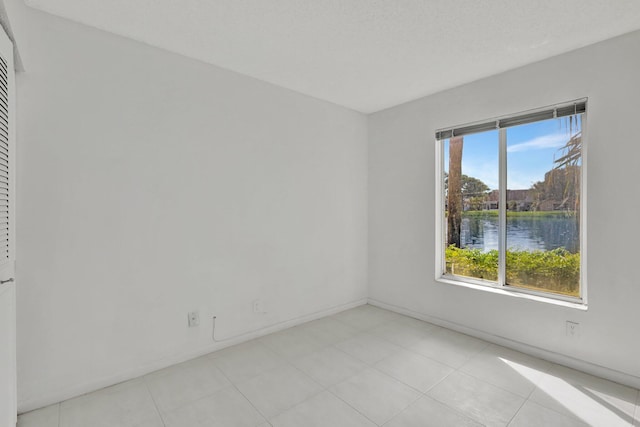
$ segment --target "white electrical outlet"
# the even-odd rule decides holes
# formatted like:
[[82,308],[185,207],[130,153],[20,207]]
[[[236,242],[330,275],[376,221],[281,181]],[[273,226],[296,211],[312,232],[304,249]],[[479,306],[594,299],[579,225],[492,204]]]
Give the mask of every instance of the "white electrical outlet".
[[566,321],[566,336],[571,338],[575,338],[579,337],[580,333],[580,324],[576,322],[568,321]]
[[198,311],[188,312],[188,326],[190,327],[194,327],[199,325],[200,321],[199,317],[199,313]]
[[258,300],[253,301],[253,312],[256,313],[264,313],[264,306],[263,301],[258,299]]

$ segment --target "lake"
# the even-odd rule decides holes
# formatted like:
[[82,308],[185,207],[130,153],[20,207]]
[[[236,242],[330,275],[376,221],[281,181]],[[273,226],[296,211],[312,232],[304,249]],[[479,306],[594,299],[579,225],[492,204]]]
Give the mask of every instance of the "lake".
[[[532,215],[524,215],[520,213],[516,216],[508,216],[507,221],[507,245],[509,249],[520,250],[551,250],[562,247],[573,253],[579,252],[579,228],[577,216],[553,215],[546,216]],[[467,216],[463,215],[461,230],[461,242],[463,247],[478,249],[485,251],[498,250],[498,216],[489,214],[482,216],[473,215]]]

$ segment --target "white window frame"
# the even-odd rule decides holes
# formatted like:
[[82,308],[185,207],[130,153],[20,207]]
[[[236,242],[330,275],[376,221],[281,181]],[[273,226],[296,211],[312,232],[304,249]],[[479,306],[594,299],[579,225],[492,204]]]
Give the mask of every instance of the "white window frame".
[[[506,193],[507,179],[506,148],[506,128],[499,128],[499,185],[500,193],[499,226],[499,252],[498,281],[494,282],[475,278],[447,274],[444,255],[446,247],[445,239],[446,233],[446,225],[444,211],[445,207],[444,162],[444,141],[446,137],[435,139],[436,155],[435,180],[436,184],[435,211],[436,224],[435,231],[436,244],[435,269],[435,281],[443,283],[457,285],[469,288],[559,305],[583,310],[587,310],[587,277],[586,273],[587,247],[587,154],[588,150],[587,119],[586,110],[581,116],[582,145],[580,199],[580,297],[575,297],[530,289],[514,287],[505,284],[506,252],[504,246],[506,242]],[[588,103],[587,97],[573,101],[556,104],[536,109],[498,117],[491,119],[437,130],[436,135],[446,129],[463,128],[493,121],[497,123],[501,120],[541,111],[563,107],[580,102]]]

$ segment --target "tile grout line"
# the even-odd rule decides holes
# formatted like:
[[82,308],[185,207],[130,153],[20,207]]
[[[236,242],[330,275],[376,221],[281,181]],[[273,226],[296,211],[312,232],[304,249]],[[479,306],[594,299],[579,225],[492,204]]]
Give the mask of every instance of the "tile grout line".
[[[506,392],[526,401],[530,398],[528,397],[524,397],[521,395],[505,388],[502,386],[494,384],[484,379],[479,378],[472,374],[465,372],[466,371],[457,370],[456,372],[460,373],[460,374],[468,376],[476,380],[487,384],[491,386],[499,389],[502,391]],[[534,389],[530,394],[534,391],[538,387],[534,387]]]
[[413,390],[422,395],[424,395],[424,392],[409,384],[408,384],[401,380],[387,373],[380,370],[374,366],[369,367],[377,373],[393,380]]
[[525,400],[529,400],[534,391],[538,388],[536,383],[532,383],[533,387],[531,391],[527,393],[527,396],[524,396],[517,393],[508,389],[501,385],[495,384],[494,383],[482,378],[480,378],[474,374],[464,371],[460,368],[455,371],[468,376],[469,376],[477,380],[485,383],[509,393],[514,395]]
[[[368,368],[373,368],[369,364],[339,348],[336,344],[347,341],[363,333],[364,331],[350,324],[339,319],[333,319],[344,325],[352,328],[356,331],[354,335],[346,339],[331,343],[316,351],[316,353],[325,349],[331,348],[365,365],[365,368],[337,383],[326,386],[317,382],[303,371],[297,367],[289,360],[283,357],[289,364],[316,383],[320,385],[323,391],[318,392],[306,399],[274,416],[275,417],[302,404],[325,391],[338,399],[344,403],[366,419],[370,421],[376,426],[379,425],[369,418],[339,396],[332,392],[330,388],[338,384],[348,380],[359,374]],[[311,355],[312,353],[297,359],[299,359]]]
[[142,382],[145,386],[145,388],[149,394],[151,398],[157,413],[159,416],[162,423],[164,427],[166,427],[166,424],[163,416],[156,402],[152,392],[151,391],[147,383],[143,377]]
[[509,426],[512,422],[513,420],[518,414],[522,409],[527,402],[530,401],[527,399],[529,398],[525,399],[524,400],[516,411],[506,424],[506,426]]
[[[555,408],[542,402],[538,402],[531,399],[534,392],[539,389],[538,384],[536,386],[527,399],[527,400],[534,404],[560,415],[580,422],[586,425],[588,425],[586,421],[577,414],[570,411],[570,413],[561,413]],[[548,368],[544,373],[549,375],[554,376],[551,372],[555,366],[559,366],[562,368],[567,368],[600,380],[602,380],[625,387],[634,388],[587,373],[549,361],[550,364]],[[637,398],[636,399],[635,412],[638,413],[638,403],[640,403],[640,389],[635,389]],[[632,415],[632,423],[630,427],[636,426],[634,415]],[[570,381],[560,377],[558,377],[568,382]],[[570,383],[570,385],[574,386],[577,384]],[[548,392],[542,391],[544,393],[548,395]],[[539,360],[545,360],[544,358]]]
[[[528,400],[524,403],[531,403],[538,406],[542,407],[542,408],[552,412],[557,415],[561,417],[570,419],[579,422],[585,426],[590,425],[585,420],[581,418],[577,414],[573,414],[562,413],[555,409],[547,406],[543,404],[530,399],[526,399]],[[522,409],[521,407],[518,412]],[[632,425],[627,427],[632,427]]]
[[[324,386],[316,381],[298,368],[288,359],[274,352],[274,353],[285,362],[283,366],[289,365],[288,366],[296,370],[313,382],[319,386],[321,390],[312,394],[302,401],[292,406],[285,409],[271,417],[271,419],[311,399],[326,390],[327,390]],[[220,370],[220,371],[230,383],[256,411],[257,413],[261,415],[268,424],[272,426],[270,419],[255,406],[251,401],[237,386],[227,375],[223,370],[216,366],[216,369]],[[249,379],[242,380],[242,382],[250,380],[270,371],[280,368],[282,366],[278,366],[267,370]]]
[[[384,337],[374,334],[370,334],[379,339],[397,346],[405,350],[438,363],[449,367],[455,370],[458,370],[468,362],[482,352],[492,344],[482,340],[471,336],[471,338],[485,342],[487,344],[480,350],[474,354],[466,358],[462,365],[459,367],[451,366],[446,363],[429,356],[421,353],[415,350],[411,347],[408,347],[404,345],[398,344]],[[423,322],[436,328],[439,328],[449,330],[453,332],[457,332],[446,328],[442,327],[423,321]],[[439,332],[435,329],[432,331],[428,331],[429,336],[430,336]],[[396,323],[399,319],[394,320]],[[466,335],[465,333],[460,335]]]
[[[309,376],[294,365],[292,360],[274,351],[274,350],[259,339],[256,340],[284,362],[282,366],[288,366],[296,370],[321,388],[318,392],[311,395],[304,400],[280,412],[272,417],[272,418],[277,416],[284,412],[289,410],[313,398],[324,391],[329,391],[328,388],[318,382]],[[215,358],[212,358],[216,367],[235,389],[255,410],[259,414],[263,417],[267,424],[271,425],[269,418],[258,409],[249,398],[242,393],[234,381],[232,381],[222,369],[218,367],[215,362]],[[342,352],[343,351],[339,349],[332,344],[329,344],[316,350],[310,354],[312,354],[328,347],[333,347]],[[333,319],[342,324],[356,329],[358,334],[362,331],[345,322],[343,322],[338,319]],[[254,377],[253,378],[278,368],[281,366],[278,366],[262,372]],[[243,380],[244,381],[248,381],[252,378]]]
[[429,388],[426,392],[422,393],[426,396],[432,398],[431,396],[428,396],[428,393],[434,389],[436,387],[443,382],[450,376],[456,372],[458,372],[458,370],[454,369],[454,370],[449,373],[450,374],[445,375],[442,379],[438,381],[430,387]]
[[[410,388],[411,390],[416,391],[419,395],[416,399],[412,401],[404,408],[390,419],[385,421],[382,425],[387,423],[405,410],[426,395],[421,391],[408,384],[407,384],[396,378],[377,369],[374,365],[370,365],[367,363],[356,358],[356,359],[365,364],[368,367],[364,369],[345,379],[326,388],[327,391],[342,401],[364,417],[369,420],[376,425],[381,426],[372,420],[356,408],[329,389],[329,388],[345,382],[358,375],[359,375],[367,369],[370,369],[374,371],[379,374],[389,378],[405,386]],[[343,351],[343,353],[355,358],[347,353]]]
[[[344,403],[366,419],[372,422],[372,423],[377,426],[381,426],[379,424],[374,421],[364,414],[359,410],[343,399],[328,388],[325,390]],[[339,384],[341,383],[336,383]]]
[[[303,371],[295,366],[292,362],[287,359],[287,361],[291,367],[297,371],[302,375],[320,387],[319,391],[313,393],[306,398],[302,401],[297,403],[294,405],[283,410],[277,414],[270,418],[275,418],[283,413],[292,409],[299,405],[300,405],[314,398],[323,392],[328,391],[328,387],[326,387],[322,384],[318,382],[309,375],[308,375]],[[270,423],[269,419],[266,420]]]
[[[387,356],[372,364],[364,361],[356,357],[337,347],[334,343],[331,346],[365,364],[367,367],[404,385],[419,393],[419,397],[413,401],[390,419],[385,421],[384,425],[399,415],[416,402],[422,398],[427,397],[442,404],[456,413],[466,418],[477,422],[476,420],[470,417],[465,413],[456,408],[451,407],[445,403],[426,394],[451,375],[456,372],[465,373],[460,370],[463,365],[489,347],[490,343],[483,340],[486,344],[482,349],[467,358],[461,366],[457,368],[422,354],[408,347],[394,343],[386,338],[371,332],[375,328],[382,326],[386,322],[383,322],[363,330],[358,328],[358,332],[355,336],[367,334],[383,342],[391,344],[411,353],[427,359],[431,361],[450,368],[454,369],[448,374],[429,388],[428,392],[423,392],[404,382],[394,377],[379,370],[375,365],[381,361],[393,356],[392,354]],[[423,322],[429,325],[434,326],[433,330],[429,330],[427,334],[431,335],[438,332],[439,327],[428,322]],[[359,413],[361,412],[329,390],[328,391],[330,392],[355,410]],[[390,321],[388,324],[401,321],[399,317]],[[355,327],[343,321],[342,323],[352,327]],[[363,414],[362,414],[365,418],[370,419]],[[339,342],[346,341],[354,337],[348,339]],[[512,393],[513,394],[520,397],[518,394]],[[346,378],[343,382],[348,380]],[[351,377],[359,374],[356,374]],[[489,383],[487,384],[494,385]]]
[[394,418],[399,415],[410,407],[418,401],[425,397],[424,393],[420,392],[417,398],[412,401],[404,408],[398,412],[399,413],[393,416],[389,419],[385,421],[382,425],[386,424]]
[[471,420],[476,423],[481,424],[481,422],[473,418],[466,413],[462,411],[458,408],[455,408],[446,403],[441,401],[435,397],[429,395],[427,394],[436,387],[443,382],[450,376],[457,372],[459,372],[459,368],[455,369],[439,381],[437,382],[424,393],[424,397],[431,399],[434,401],[439,403],[467,419]]
[[377,366],[377,364],[394,356],[393,354],[385,357],[369,367],[404,384],[425,395],[435,387],[442,382],[452,374],[456,372],[471,376],[476,379],[487,383],[517,396],[522,397],[497,385],[476,377],[461,370],[462,366],[468,361],[472,359],[475,355],[467,359],[461,367],[457,368],[417,352],[407,349],[410,353],[429,360],[430,361],[451,369],[453,370],[447,374],[431,386],[429,388],[426,392],[424,392],[387,373],[380,370]]
[[[470,415],[462,411],[458,408],[452,407],[447,403],[440,400],[434,396],[431,396],[427,394],[432,390],[438,385],[446,380],[447,378],[455,373],[459,373],[465,375],[467,375],[478,381],[485,382],[485,383],[510,393],[520,398],[523,397],[500,387],[478,378],[463,371],[461,371],[461,366],[450,373],[445,377],[432,386],[428,391],[424,393],[425,396],[436,401],[441,404],[453,411],[477,423],[484,425],[481,421],[471,417]],[[505,427],[509,424],[522,407],[528,400],[528,398],[524,398],[523,402],[518,409],[507,423]]]
[[633,426],[638,426],[637,417],[640,418],[640,409],[639,411],[640,403],[640,389],[637,389],[636,396],[636,403],[633,416]]
[[[531,399],[535,391],[539,389],[538,384],[544,379],[542,379],[537,383],[536,383],[532,391],[531,391],[526,399],[525,403],[530,402],[554,413],[574,420],[578,420],[580,423],[584,421],[576,414],[572,414],[570,415],[561,413],[554,408],[551,408],[550,405],[548,406],[543,403],[536,402],[536,401]],[[552,375],[550,373],[556,363],[548,361],[549,365],[546,370],[542,371],[542,375]],[[522,409],[522,406],[514,416]],[[510,422],[514,419],[512,418]],[[544,360],[545,359],[539,359]]]
[[[215,360],[213,360],[214,364],[215,368],[219,370],[222,374],[236,390],[254,409],[258,414],[262,416],[265,421],[270,425],[271,425],[268,418],[253,404],[253,402],[245,396],[237,386],[227,375],[224,371],[224,370],[215,365],[216,365]],[[244,380],[247,381],[249,380]]]
[[[354,337],[350,337],[345,340],[342,340],[335,343],[329,344],[322,349],[331,348],[347,356],[364,365],[364,368],[355,373],[349,377],[345,378],[338,382],[327,386],[320,384],[324,389],[323,391],[327,392],[338,399],[359,414],[374,424],[374,425],[379,426],[376,422],[372,420],[348,402],[343,399],[338,395],[333,392],[330,388],[347,381],[363,372],[367,369],[374,369],[374,367],[354,356],[339,348],[335,345],[353,338]],[[358,331],[354,336],[358,335],[363,331]],[[293,407],[295,407],[305,402],[301,402]],[[298,370],[300,369],[296,367]]]
[[248,397],[244,395],[238,387],[233,383],[230,384],[234,387],[234,388],[251,406],[270,426],[271,424],[269,420],[251,401]]
[[[207,357],[212,354],[216,352],[216,351],[204,355],[200,357],[206,357],[208,361],[212,364],[215,370],[219,371],[221,375],[225,377],[229,384],[217,390],[213,391],[195,399],[185,403],[179,405],[171,409],[167,412],[172,412],[174,411],[208,398],[214,395],[223,390],[235,385],[227,376],[223,370],[215,363],[216,358]],[[151,374],[146,375],[141,377],[140,378],[145,385],[149,392],[155,405],[158,412],[162,420],[166,427],[166,422],[165,424],[164,418],[156,403],[152,393],[145,379]],[[238,389],[238,391],[242,396],[242,394]],[[250,405],[252,403],[249,401]]]
[[[381,326],[384,322],[365,329],[361,329],[337,318],[333,319],[356,330],[356,333],[352,336],[346,339],[331,343],[324,348],[330,347],[364,364],[366,368],[337,383],[330,385],[325,388],[326,391],[344,403],[349,407],[376,426],[381,426],[387,423],[405,410],[410,406],[423,397],[423,392],[416,390],[420,395],[397,414],[387,420],[383,424],[379,424],[364,414],[359,410],[336,394],[330,388],[347,381],[363,372],[367,369],[372,369],[376,372],[388,376],[375,368],[374,364],[370,364],[351,354],[338,347],[337,344],[353,339],[355,337],[364,333],[372,336],[384,342],[389,343],[389,341],[370,332],[374,328]],[[390,376],[389,377],[403,384],[404,383]],[[406,385],[413,390],[415,390],[412,386]],[[394,342],[390,344],[396,345]],[[393,322],[398,319],[394,319]],[[404,347],[398,346],[400,348]]]

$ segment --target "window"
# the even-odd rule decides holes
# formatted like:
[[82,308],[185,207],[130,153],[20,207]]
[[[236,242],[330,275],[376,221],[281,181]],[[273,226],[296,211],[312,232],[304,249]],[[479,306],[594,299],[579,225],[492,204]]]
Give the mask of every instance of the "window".
[[535,294],[572,301],[584,300],[581,259],[584,200],[582,196],[583,154],[583,127],[585,123],[586,99],[480,123],[439,130],[436,134],[439,150],[439,228],[438,277],[458,282],[485,285],[513,291]]

